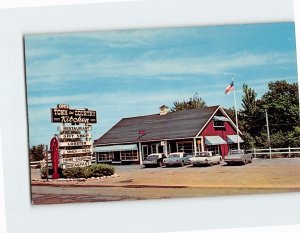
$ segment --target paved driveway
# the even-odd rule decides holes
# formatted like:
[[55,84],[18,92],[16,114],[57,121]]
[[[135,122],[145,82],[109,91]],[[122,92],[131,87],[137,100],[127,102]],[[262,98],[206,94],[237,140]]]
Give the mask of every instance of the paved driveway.
[[[224,164],[208,167],[194,167],[190,166],[165,168],[144,168],[139,165],[116,166],[116,171],[119,175],[119,177],[81,182],[74,181],[70,182],[53,182],[49,183],[33,182],[32,191],[33,203],[37,204],[81,202],[128,200],[167,198],[190,197],[211,196],[245,194],[284,192],[289,192],[300,191],[300,158],[293,159],[256,159],[252,164],[248,164],[244,166],[228,166]],[[38,175],[38,170],[32,170],[33,177]]]

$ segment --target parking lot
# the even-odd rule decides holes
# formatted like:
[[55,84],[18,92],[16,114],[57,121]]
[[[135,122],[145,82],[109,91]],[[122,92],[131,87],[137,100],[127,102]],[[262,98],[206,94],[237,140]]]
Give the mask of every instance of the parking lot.
[[[52,182],[46,183],[34,181],[32,184],[33,203],[38,204],[80,202],[107,201],[118,200],[132,200],[145,199],[168,198],[191,197],[210,196],[263,193],[286,192],[291,192],[300,191],[300,158],[286,158],[284,159],[256,159],[250,164],[239,166],[228,166],[224,163],[210,167],[194,167],[190,166],[165,168],[166,167],[154,168],[144,168],[139,165],[116,166],[116,172],[119,176],[114,178],[110,178],[98,180],[91,180],[83,182],[74,181],[68,182]],[[32,179],[38,175],[38,170],[32,170]]]

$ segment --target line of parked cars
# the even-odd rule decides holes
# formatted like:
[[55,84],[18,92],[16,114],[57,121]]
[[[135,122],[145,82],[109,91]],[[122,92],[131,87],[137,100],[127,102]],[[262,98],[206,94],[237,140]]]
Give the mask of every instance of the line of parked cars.
[[[162,153],[156,153],[150,154],[143,162],[144,167],[159,167],[166,166],[164,167],[176,166],[180,166],[182,167],[189,164],[193,166],[210,165],[210,166],[221,163],[223,159],[222,156],[213,153],[209,151],[202,152],[198,152],[194,154],[182,152],[177,152],[171,153],[167,156]],[[239,164],[244,164],[251,163],[253,158],[252,154],[247,153],[243,150],[232,150],[224,157],[224,161],[228,165]]]

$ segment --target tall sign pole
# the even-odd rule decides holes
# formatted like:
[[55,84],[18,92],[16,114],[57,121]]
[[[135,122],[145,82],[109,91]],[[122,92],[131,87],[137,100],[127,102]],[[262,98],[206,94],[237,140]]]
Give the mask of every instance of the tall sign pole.
[[52,138],[50,142],[51,157],[53,170],[52,179],[58,179],[59,177],[58,169],[59,161],[59,153],[58,146],[59,148],[57,137],[56,139],[56,136]]

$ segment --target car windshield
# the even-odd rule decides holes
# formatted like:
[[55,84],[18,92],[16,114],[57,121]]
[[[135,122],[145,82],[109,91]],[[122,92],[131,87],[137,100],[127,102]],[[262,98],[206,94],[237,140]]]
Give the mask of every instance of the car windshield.
[[176,154],[178,153],[174,154],[170,154],[169,157],[180,157],[180,154]]
[[150,155],[146,158],[149,160],[153,160],[158,158],[158,155]]
[[197,153],[195,157],[209,157],[209,153],[207,152],[202,152],[198,154]]
[[241,154],[244,152],[240,150],[233,150],[232,152],[231,150],[229,154],[233,155],[236,154]]

